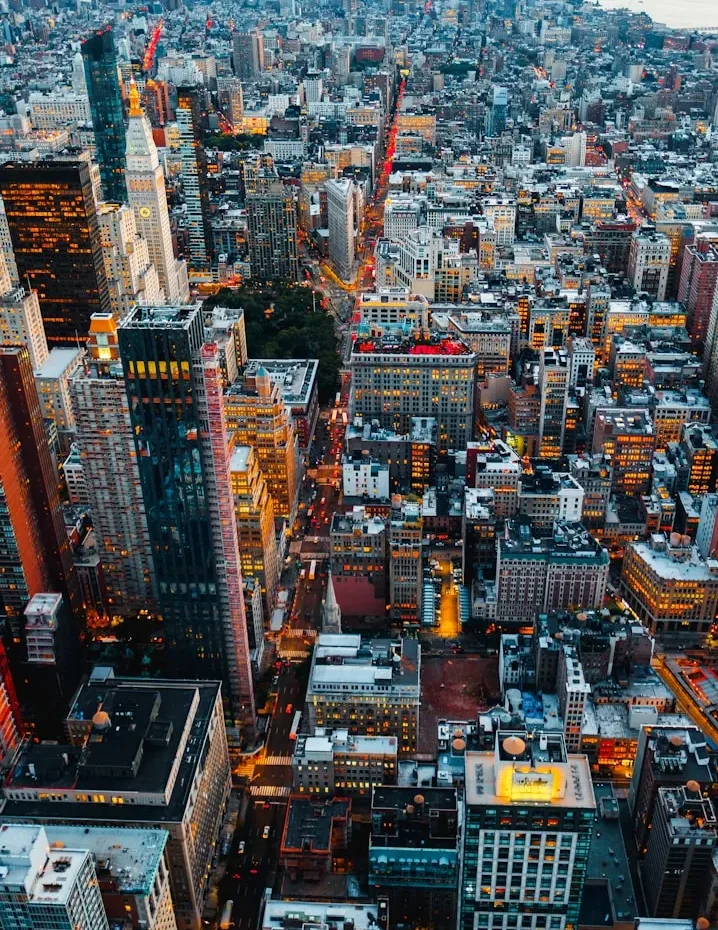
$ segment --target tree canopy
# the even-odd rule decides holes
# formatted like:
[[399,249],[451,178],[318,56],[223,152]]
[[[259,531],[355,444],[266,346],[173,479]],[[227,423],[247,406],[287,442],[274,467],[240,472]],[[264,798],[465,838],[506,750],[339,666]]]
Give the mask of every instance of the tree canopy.
[[318,358],[318,391],[320,404],[329,402],[338,388],[341,360],[338,352],[333,317],[321,309],[319,296],[316,301],[317,311],[313,311],[312,289],[308,287],[278,283],[268,286],[245,285],[238,288],[223,289],[208,300],[208,306],[240,307],[244,309],[248,352],[250,358]]

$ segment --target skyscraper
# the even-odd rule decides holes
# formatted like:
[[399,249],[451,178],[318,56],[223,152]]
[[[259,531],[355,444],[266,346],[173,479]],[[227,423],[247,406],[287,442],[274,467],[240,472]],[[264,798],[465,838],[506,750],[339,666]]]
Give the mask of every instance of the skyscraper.
[[137,231],[134,212],[127,204],[103,203],[98,207],[98,216],[105,268],[111,303],[111,311],[116,318],[121,319],[136,304],[155,306],[165,302],[157,272],[149,256],[148,243]]
[[99,165],[104,199],[109,202],[124,203],[127,199],[125,180],[125,145],[124,114],[118,74],[118,69],[111,26],[107,25],[82,43],[82,54],[95,138],[97,161]]
[[541,400],[540,405],[539,434],[540,440],[539,456],[543,458],[558,458],[562,454],[565,426],[570,371],[565,351],[549,349],[541,351],[539,372]]
[[121,324],[118,333],[143,496],[146,509],[166,645],[178,676],[222,680],[226,695],[226,711],[230,724],[254,726],[253,690],[235,519],[230,478],[230,466],[220,364],[216,346],[203,345],[203,322],[200,304],[179,307],[135,308]]
[[32,368],[34,372],[41,367],[47,359],[49,353],[38,299],[35,291],[27,291],[19,285],[0,297],[0,344],[9,346],[24,345],[28,348]]
[[297,281],[299,276],[296,205],[294,196],[290,188],[284,186],[277,177],[265,179],[261,190],[247,195],[246,202],[250,253],[250,261],[252,277],[261,281],[279,280],[284,281]]
[[235,75],[243,81],[255,81],[264,68],[264,49],[262,35],[256,30],[252,32],[235,34],[233,40],[233,64]]
[[61,512],[57,474],[50,453],[28,351],[25,347],[2,347],[0,351],[0,530],[3,542],[0,558],[0,606],[14,638],[21,639],[23,632],[22,611],[35,593],[51,591],[62,593],[77,616],[80,610],[80,594],[74,571],[68,538]]
[[589,765],[585,756],[567,754],[561,733],[497,733],[495,751],[466,752],[466,806],[458,930],[495,930],[499,928],[571,930],[577,926],[596,807]]
[[91,314],[111,308],[89,166],[86,161],[52,161],[7,163],[0,168],[0,192],[3,198],[20,281],[37,292],[47,340],[50,345],[74,345],[88,333]]
[[326,181],[328,226],[329,236],[329,257],[337,275],[345,281],[351,280],[354,276],[355,262],[354,217],[354,194],[352,181],[346,179]]
[[130,412],[118,347],[117,324],[111,314],[95,314],[91,320],[86,362],[69,383],[76,425],[77,439],[91,507],[108,607],[113,614],[132,616],[142,609],[154,609],[157,602],[151,544],[130,417]]
[[130,105],[126,144],[127,169],[126,180],[129,203],[134,210],[137,232],[146,240],[150,259],[155,268],[167,302],[171,304],[184,303],[189,299],[186,265],[175,258],[173,248],[163,171],[148,119],[140,107],[139,94],[133,82],[129,92]]
[[211,228],[206,159],[200,136],[200,105],[198,89],[191,87],[180,87],[177,92],[178,96],[176,118],[180,141],[180,153],[182,169],[182,180],[186,209],[186,219],[188,232],[190,265],[194,267],[205,267],[211,259],[212,232]]

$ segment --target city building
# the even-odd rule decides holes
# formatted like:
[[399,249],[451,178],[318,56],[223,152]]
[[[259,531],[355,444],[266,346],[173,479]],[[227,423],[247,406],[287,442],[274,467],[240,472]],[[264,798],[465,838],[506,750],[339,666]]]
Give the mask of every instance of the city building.
[[367,421],[377,420],[382,427],[404,433],[410,431],[412,419],[424,415],[436,420],[438,427],[438,449],[464,450],[473,436],[475,355],[462,341],[437,335],[421,336],[406,339],[388,336],[355,340],[351,357],[352,379],[351,411]]
[[297,510],[301,478],[301,469],[298,440],[293,420],[278,385],[273,381],[267,369],[260,365],[255,371],[245,374],[242,381],[230,385],[226,392],[225,401],[228,427],[238,445],[252,446],[257,454],[260,468],[265,477],[273,501],[275,514],[289,525],[293,523]]
[[263,359],[249,359],[244,371],[245,377],[256,377],[256,371],[261,366],[267,370],[272,381],[278,385],[285,403],[289,408],[293,419],[299,442],[300,452],[307,453],[311,445],[319,417],[318,386],[318,375],[319,361],[315,359]]
[[668,237],[655,231],[647,231],[639,229],[632,237],[629,250],[627,274],[629,280],[639,294],[646,294],[658,301],[665,301],[671,257],[671,242]]
[[77,447],[101,562],[104,592],[109,611],[114,615],[132,617],[142,610],[154,610],[157,605],[157,591],[151,539],[140,477],[140,469],[132,430],[130,409],[118,343],[117,324],[112,314],[92,315],[85,365],[75,373],[69,385],[75,420]]
[[257,80],[264,69],[264,51],[263,38],[260,32],[256,30],[248,33],[236,33],[233,37],[233,66],[235,75],[243,81],[251,82]]
[[701,502],[700,518],[695,540],[697,548],[701,556],[706,559],[715,557],[718,546],[718,494],[705,494]]
[[9,657],[14,667],[17,660],[16,649],[22,653],[23,629],[23,612],[30,598],[41,592],[63,593],[72,611],[79,617],[81,602],[59,498],[57,472],[50,452],[40,404],[27,349],[23,347],[1,347],[0,352],[0,496],[2,502],[2,532],[4,543],[0,560],[0,605],[14,643]]
[[117,921],[129,922],[133,930],[176,930],[177,925],[172,900],[167,862],[167,846],[169,835],[166,830],[95,826],[90,828],[52,823],[44,827],[49,847],[58,849],[89,850],[92,855],[105,913],[111,924]]
[[538,464],[532,473],[526,474],[521,477],[518,512],[530,519],[533,526],[543,529],[551,529],[555,520],[578,522],[582,520],[583,506],[585,493],[579,482],[569,473],[552,471],[548,466]]
[[87,335],[92,313],[111,310],[89,164],[83,161],[6,162],[0,169],[0,194],[3,200],[19,277],[23,284],[36,292],[49,345],[75,345]]
[[699,497],[716,491],[718,479],[718,444],[709,426],[698,423],[684,425],[682,432],[681,446],[689,469],[687,484],[687,491],[694,497]]
[[[254,727],[253,687],[242,592],[241,568],[230,476],[229,433],[217,346],[205,343],[201,305],[156,308],[138,307],[120,323],[118,335],[141,485],[151,544],[166,648],[171,651],[174,670],[189,678],[221,679],[227,696],[225,709],[232,726]],[[167,475],[183,476],[168,484]]]
[[576,928],[587,867],[596,807],[589,765],[585,756],[566,753],[562,734],[542,731],[536,733],[501,731],[497,733],[494,751],[466,752],[466,801],[458,925],[461,930],[480,928]]
[[611,408],[598,410],[595,421],[592,448],[594,454],[603,453],[611,467],[612,491],[617,494],[633,495],[649,493],[651,488],[651,458],[655,444],[655,431],[648,411],[640,408]]
[[355,269],[355,223],[354,186],[351,180],[343,178],[335,180],[331,179],[325,182],[329,237],[329,258],[338,277],[347,282],[353,280]]
[[152,306],[163,304],[165,300],[157,272],[150,259],[148,244],[137,231],[134,210],[126,204],[104,203],[98,206],[98,218],[105,270],[109,290],[111,311],[116,319],[121,319],[137,304]]
[[292,881],[310,880],[316,882],[327,874],[346,871],[349,840],[351,833],[351,800],[345,797],[337,797],[321,799],[295,794],[289,798],[280,847],[279,860]]
[[468,443],[466,453],[466,476],[468,488],[489,489],[493,492],[493,504],[495,516],[504,517],[512,517],[518,511],[520,487],[523,471],[521,459],[517,453],[499,438]]
[[253,278],[260,282],[282,281],[295,282],[299,279],[299,265],[297,231],[296,200],[291,188],[283,184],[277,177],[263,183],[260,190],[246,195],[246,204],[251,273]]
[[182,86],[177,89],[176,119],[179,137],[179,147],[182,171],[181,175],[185,201],[188,242],[188,262],[192,270],[200,270],[207,267],[212,257],[212,237],[206,157],[201,141],[199,90],[190,86]]
[[149,121],[141,108],[138,91],[133,81],[129,94],[129,120],[126,138],[126,173],[127,199],[134,212],[137,232],[147,244],[149,258],[156,271],[166,302],[172,305],[186,302],[189,298],[186,264],[176,259],[174,253],[163,171]]
[[3,873],[3,885],[0,891],[0,920],[5,924],[21,924],[30,930],[51,926],[57,930],[109,930],[109,922],[104,908],[93,855],[86,845],[76,848],[51,846],[43,826],[2,824],[3,843],[0,852],[0,867]]
[[353,798],[370,797],[374,787],[396,783],[397,774],[397,738],[393,736],[375,736],[349,735],[348,730],[326,730],[319,728],[310,736],[299,735],[292,758],[293,790],[301,794],[323,796],[336,794]]
[[[336,901],[326,902],[299,900],[273,900],[269,896],[263,906],[258,930],[292,930],[298,921],[304,926],[314,926],[322,930],[328,930],[336,925],[340,917],[344,930],[376,930],[377,922],[381,928],[385,926],[380,917],[388,910],[385,903],[374,905],[340,903]],[[687,927],[679,930],[691,930]]]
[[450,930],[455,927],[462,838],[460,806],[456,788],[416,788],[379,785],[372,791],[371,828],[369,851],[369,882],[376,890],[376,894],[389,900],[389,927],[428,926]]
[[266,479],[260,469],[257,454],[252,446],[235,445],[230,462],[230,469],[242,573],[244,579],[252,578],[260,585],[265,603],[266,615],[270,617],[274,608],[279,578],[279,574],[273,500],[268,490]]
[[127,190],[125,182],[125,141],[124,112],[120,87],[112,26],[106,25],[82,43],[81,52],[84,64],[85,78],[94,133],[96,157],[99,166],[104,201],[119,204],[127,202]]
[[219,832],[231,790],[231,774],[220,689],[218,682],[183,681],[115,678],[110,668],[97,668],[74,696],[66,722],[69,744],[25,744],[5,784],[4,823],[37,823],[50,830],[60,826],[136,828],[155,832],[159,823],[171,836],[166,848],[172,900],[177,926],[199,930]]
[[718,241],[715,234],[697,234],[694,243],[686,244],[683,255],[677,299],[686,307],[688,329],[693,343],[701,348],[705,346],[708,335],[712,306],[718,280]]
[[658,918],[694,918],[701,908],[712,867],[713,856],[718,842],[718,826],[712,801],[701,794],[701,785],[693,780],[684,785],[658,788],[647,852],[641,864],[641,874],[649,915]]
[[557,676],[557,690],[560,715],[563,722],[564,740],[567,752],[579,752],[581,748],[582,736],[584,725],[584,710],[587,699],[591,692],[591,687],[585,680],[583,669],[577,650],[572,644],[566,644],[559,648]]
[[415,752],[418,738],[420,687],[420,647],[416,640],[407,639],[391,640],[383,639],[365,640],[359,635],[341,635],[321,634],[317,639],[313,654],[307,693],[307,711],[310,727],[346,727],[350,735],[393,736],[398,739],[398,754],[403,757]]
[[718,615],[718,562],[713,558],[704,559],[693,545],[691,539],[678,533],[671,533],[668,538],[663,534],[653,534],[647,542],[632,542],[626,547],[621,576],[621,594],[650,632],[677,641],[706,636]]
[[68,453],[75,434],[75,420],[71,405],[69,389],[69,382],[82,363],[82,354],[79,348],[61,348],[57,347],[52,349],[45,361],[35,372],[35,382],[40,402],[43,419],[52,425],[51,434],[56,437],[60,455],[64,456]]
[[567,354],[563,351],[552,349],[545,349],[540,353],[539,372],[540,406],[539,421],[539,457],[554,459],[562,455],[566,425],[566,416],[570,373]]
[[386,520],[378,516],[370,516],[363,506],[355,506],[345,514],[337,513],[333,514],[330,526],[330,566],[335,595],[344,617],[362,617],[365,622],[371,618],[385,620],[389,594],[388,537]]
[[25,345],[28,350],[33,371],[37,371],[45,362],[49,354],[37,292],[27,291],[22,287],[10,287],[0,297],[0,345],[10,346],[17,345]]
[[402,499],[398,504],[392,507],[389,523],[388,555],[389,563],[389,615],[393,621],[409,626],[418,625],[421,614],[423,581],[422,564],[422,537],[423,525],[421,504]]
[[505,534],[499,540],[496,572],[497,588],[496,620],[503,624],[533,624],[537,613],[580,605],[586,609],[595,609],[602,606],[608,578],[609,555],[581,524],[556,521],[550,534],[538,535],[525,518],[517,517],[507,523]]

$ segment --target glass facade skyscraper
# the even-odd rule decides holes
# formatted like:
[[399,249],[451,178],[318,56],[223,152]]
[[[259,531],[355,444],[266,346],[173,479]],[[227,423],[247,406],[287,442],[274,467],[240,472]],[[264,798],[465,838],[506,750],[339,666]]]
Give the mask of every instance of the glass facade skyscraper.
[[107,25],[82,43],[82,54],[95,138],[97,163],[99,164],[103,196],[107,202],[127,203],[127,194],[125,176],[125,156],[126,144],[123,107],[118,75],[118,68],[111,26]]
[[6,163],[0,167],[0,195],[3,199],[20,281],[37,292],[47,341],[50,346],[75,345],[86,338],[93,313],[109,310],[110,301],[89,166],[85,161],[47,161]]
[[171,656],[174,675],[191,678],[222,680],[226,711],[233,724],[254,725],[253,693],[236,526],[231,489],[228,439],[221,387],[221,374],[216,346],[203,346],[204,332],[201,304],[158,308],[136,307],[121,323],[118,333],[145,507],[166,646]]

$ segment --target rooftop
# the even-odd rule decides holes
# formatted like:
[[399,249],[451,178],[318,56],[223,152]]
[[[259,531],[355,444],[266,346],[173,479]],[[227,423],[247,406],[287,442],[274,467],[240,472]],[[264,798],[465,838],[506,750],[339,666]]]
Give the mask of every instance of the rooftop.
[[352,355],[377,354],[385,354],[419,356],[465,357],[469,359],[474,355],[469,347],[459,339],[444,337],[435,334],[431,335],[421,334],[417,332],[414,337],[409,339],[396,335],[385,335],[374,338],[358,340],[353,344]]
[[364,640],[359,634],[321,634],[317,640],[313,658],[308,693],[340,690],[358,685],[364,687],[385,689],[392,688],[416,691],[419,686],[420,646],[416,640],[408,639],[391,640],[387,639]]
[[282,851],[301,850],[307,852],[329,854],[331,848],[332,828],[335,821],[348,819],[351,814],[351,801],[345,798],[335,798],[324,801],[317,801],[301,796],[292,796],[289,801],[282,842]]
[[379,786],[374,788],[372,796],[372,820],[371,849],[396,847],[411,848],[456,849],[459,838],[459,816],[456,788],[416,788]]
[[318,369],[318,359],[249,359],[245,368],[245,377],[252,377],[256,375],[258,369],[261,365],[269,374],[271,381],[278,385],[286,403],[292,405],[308,405],[313,387],[316,382]]
[[553,561],[564,559],[571,561],[578,559],[591,559],[601,563],[609,561],[607,553],[581,523],[558,520],[554,521],[553,531],[547,535],[535,535],[529,520],[521,516],[507,521],[505,536],[500,538],[500,555],[502,559],[507,559],[519,557],[549,558]]
[[89,855],[86,849],[50,849],[45,831],[42,826],[3,824],[0,828],[0,879],[5,887],[17,889],[20,895],[26,895],[29,902],[43,905],[67,905],[80,875],[81,870]]
[[66,373],[71,373],[79,365],[81,358],[81,350],[76,348],[52,348],[47,359],[35,373],[35,379],[52,380],[56,380]]
[[120,330],[141,329],[153,330],[162,328],[185,329],[192,321],[196,315],[201,312],[201,303],[174,306],[137,306],[127,314],[121,322],[119,328]]
[[343,903],[326,903],[302,901],[279,901],[269,900],[266,904],[261,925],[262,930],[294,930],[298,927],[311,927],[317,930],[377,930],[378,905],[359,905]]

